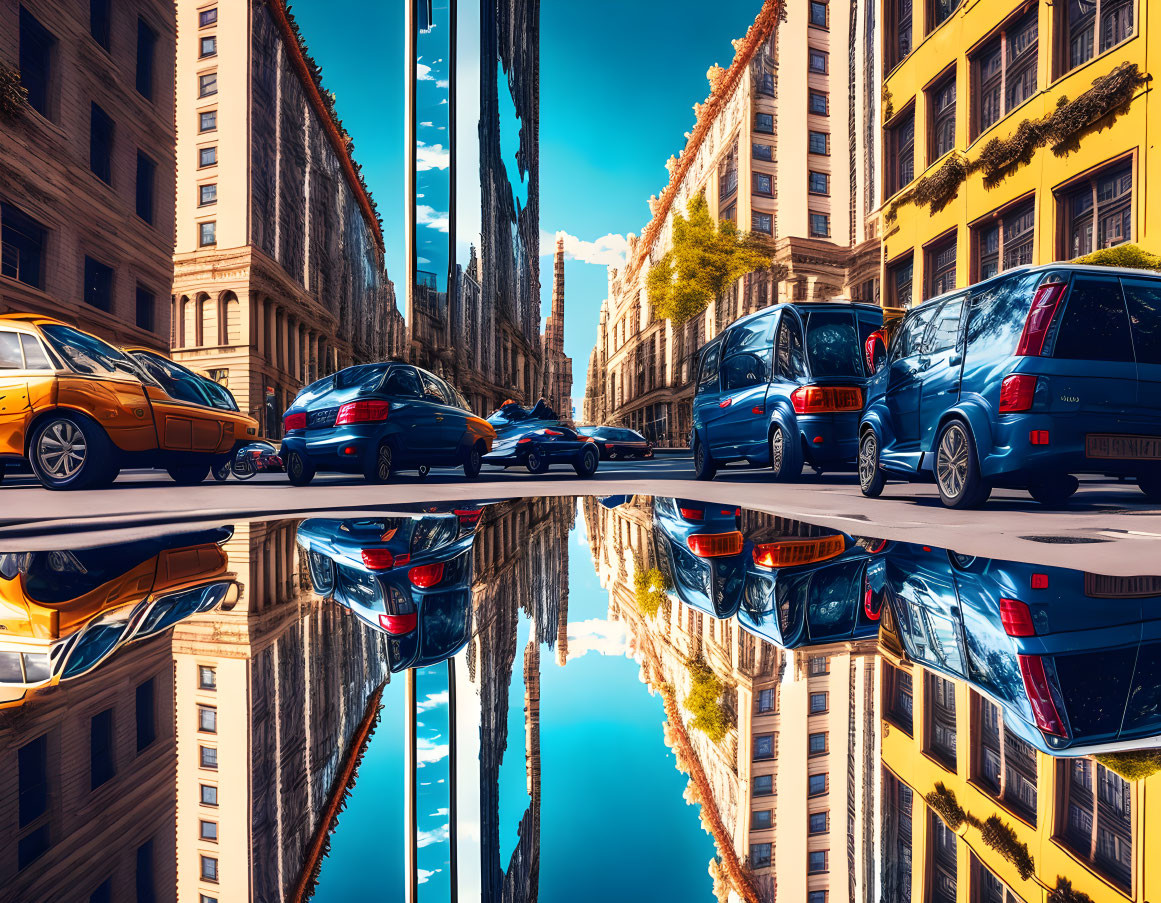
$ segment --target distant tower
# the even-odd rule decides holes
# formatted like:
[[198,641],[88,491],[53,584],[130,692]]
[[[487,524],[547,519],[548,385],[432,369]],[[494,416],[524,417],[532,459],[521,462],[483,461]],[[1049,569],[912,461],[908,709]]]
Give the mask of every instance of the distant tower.
[[549,402],[562,418],[571,419],[572,361],[564,354],[564,238],[558,236],[554,260],[554,278],[551,313],[546,323],[543,341],[544,345],[545,371],[547,377],[546,394]]
[[551,314],[546,325],[545,334],[545,342],[546,350],[563,353],[564,349],[564,246],[563,237],[558,237],[554,259],[554,281]]

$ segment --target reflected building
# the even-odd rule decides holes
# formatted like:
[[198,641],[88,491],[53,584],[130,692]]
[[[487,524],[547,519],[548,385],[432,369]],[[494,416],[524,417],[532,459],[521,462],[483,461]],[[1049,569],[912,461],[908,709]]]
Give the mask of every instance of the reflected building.
[[565,282],[563,237],[558,237],[554,257],[553,284],[550,315],[547,321],[543,338],[545,385],[542,395],[563,420],[573,419],[572,400],[572,360],[564,353],[565,296]]

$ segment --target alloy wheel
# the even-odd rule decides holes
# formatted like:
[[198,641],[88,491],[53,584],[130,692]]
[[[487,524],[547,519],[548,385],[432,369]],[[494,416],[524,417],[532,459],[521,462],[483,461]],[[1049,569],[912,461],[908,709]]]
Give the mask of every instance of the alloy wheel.
[[949,498],[958,498],[963,491],[968,476],[969,460],[969,451],[968,438],[963,427],[958,424],[952,424],[945,431],[941,439],[936,460],[936,476],[943,494]]
[[84,465],[88,454],[88,447],[84,434],[76,424],[69,420],[62,419],[51,423],[44,431],[38,443],[36,452],[39,465],[51,478],[58,480],[66,480],[74,477]]
[[874,478],[878,463],[877,447],[873,433],[868,432],[861,443],[859,455],[859,473],[860,483],[863,488],[868,487]]
[[783,465],[785,449],[785,441],[782,428],[775,428],[774,432],[771,438],[771,468],[776,473],[780,472]]
[[377,473],[380,480],[386,481],[390,478],[392,461],[392,455],[391,446],[384,444],[378,448],[377,469]]

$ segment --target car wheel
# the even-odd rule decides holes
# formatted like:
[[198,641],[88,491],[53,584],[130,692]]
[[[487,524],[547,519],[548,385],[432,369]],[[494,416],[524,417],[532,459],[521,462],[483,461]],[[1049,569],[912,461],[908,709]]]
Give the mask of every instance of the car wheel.
[[290,484],[297,486],[305,486],[313,480],[316,470],[313,464],[303,453],[296,451],[290,451],[286,460],[286,471]]
[[380,443],[372,453],[368,454],[364,469],[364,475],[367,482],[378,484],[386,483],[390,479],[393,468],[393,449],[389,442],[384,441]]
[[463,469],[465,477],[470,480],[478,479],[482,466],[482,460],[483,452],[481,444],[477,442],[469,450],[463,464]]
[[803,464],[801,451],[796,442],[791,439],[787,430],[780,424],[775,424],[769,436],[769,445],[770,463],[773,479],[778,482],[788,482],[797,480],[801,474]]
[[224,455],[217,458],[211,468],[211,474],[214,480],[218,482],[223,482],[227,481],[231,474],[233,469],[233,455]]
[[195,485],[203,482],[210,471],[211,465],[209,460],[194,460],[196,461],[169,463],[165,468],[171,479],[180,485]]
[[44,487],[52,490],[85,489],[97,485],[108,472],[115,449],[105,432],[95,423],[83,417],[69,413],[58,413],[50,416],[38,424],[29,443],[29,461],[35,475]]
[[1063,505],[1078,489],[1079,483],[1077,477],[1067,474],[1059,474],[1034,482],[1028,486],[1028,491],[1032,498],[1044,505],[1052,507]]
[[530,473],[539,475],[547,471],[549,466],[548,462],[539,451],[534,450],[528,453],[526,460],[526,468]]
[[1161,470],[1151,470],[1139,474],[1137,480],[1139,488],[1149,501],[1154,502],[1161,502]]
[[875,499],[881,495],[886,481],[885,475],[880,465],[880,459],[878,441],[873,429],[867,429],[863,436],[859,447],[858,470],[860,488],[863,495]]
[[3,483],[6,473],[6,466],[0,463],[0,483]]
[[941,500],[945,507],[958,509],[977,507],[985,501],[990,493],[990,486],[981,476],[973,440],[965,423],[959,420],[952,420],[945,425],[939,434],[936,447],[935,470],[936,482]]
[[699,438],[695,438],[693,451],[694,469],[695,478],[704,481],[712,480],[716,474],[716,466],[704,444]]
[[583,451],[579,460],[573,464],[574,469],[577,474],[582,477],[590,477],[594,475],[598,467],[598,455],[592,448],[588,448]]

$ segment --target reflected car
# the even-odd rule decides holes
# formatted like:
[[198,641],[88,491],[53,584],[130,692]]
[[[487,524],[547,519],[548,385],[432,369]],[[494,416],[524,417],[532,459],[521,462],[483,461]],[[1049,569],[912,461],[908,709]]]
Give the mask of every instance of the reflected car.
[[749,544],[745,588],[738,614],[739,624],[747,631],[782,648],[792,649],[827,643],[876,637],[885,596],[882,574],[872,563],[887,550],[886,542],[836,533],[817,537],[789,536]]
[[319,471],[360,474],[370,483],[386,483],[395,472],[415,468],[424,477],[431,466],[461,466],[467,479],[478,477],[482,460],[491,448],[496,432],[488,422],[472,414],[467,400],[447,382],[424,370],[398,361],[352,366],[312,383],[300,391],[283,417],[284,434],[279,454],[292,485],[307,485]]
[[1035,748],[1056,756],[1077,756],[1157,747],[1161,731],[1161,576],[1115,577],[1056,567],[964,556],[938,548],[896,543],[882,561],[893,631],[907,659],[950,678],[965,681],[1000,707],[1009,728]]
[[276,447],[271,441],[258,439],[238,446],[232,455],[226,457],[213,468],[212,474],[216,481],[226,481],[232,474],[240,479],[247,479],[260,473],[285,473],[285,467]]
[[307,562],[307,569],[314,592],[343,606],[370,627],[387,635],[389,665],[393,672],[432,663],[457,653],[469,639],[474,535],[482,513],[478,506],[466,505],[446,513],[359,520],[307,519],[298,528],[297,541]]
[[738,611],[745,581],[744,539],[739,528],[741,509],[736,506],[677,498],[658,497],[653,500],[654,559],[670,587],[669,594],[676,600],[718,619],[731,618]]
[[1131,476],[1150,501],[1161,501],[1161,281],[1156,273],[1116,268],[1053,264],[1010,271],[966,289],[943,295],[910,310],[886,349],[869,341],[877,368],[867,388],[867,405],[860,421],[860,486],[865,496],[878,497],[888,479],[935,480],[943,505],[960,509],[983,504],[993,487],[1022,488],[1043,504],[1062,505],[1078,488],[1077,474]]
[[818,472],[855,469],[858,446],[858,424],[869,372],[862,353],[867,338],[883,326],[883,310],[876,305],[846,302],[782,303],[739,319],[700,350],[690,442],[697,479],[712,479],[721,465],[741,461],[770,468],[773,479],[784,482],[798,479],[805,464]]
[[123,646],[155,636],[195,613],[232,608],[241,592],[222,546],[233,533],[228,527],[87,549],[0,553],[0,703],[19,704],[35,691],[88,674]]
[[[257,436],[258,422],[239,412],[228,391],[150,351],[148,364],[88,334],[50,318],[25,314],[0,315],[0,464],[27,461],[42,486],[51,489],[87,489],[111,484],[123,466],[162,467],[178,483],[191,484],[204,480],[213,462],[232,451],[238,441]],[[161,381],[152,374],[165,370],[186,372],[195,382]]]
[[593,438],[596,443],[602,460],[622,458],[653,458],[653,445],[641,434],[631,429],[605,426],[583,426],[576,429],[579,434]]

